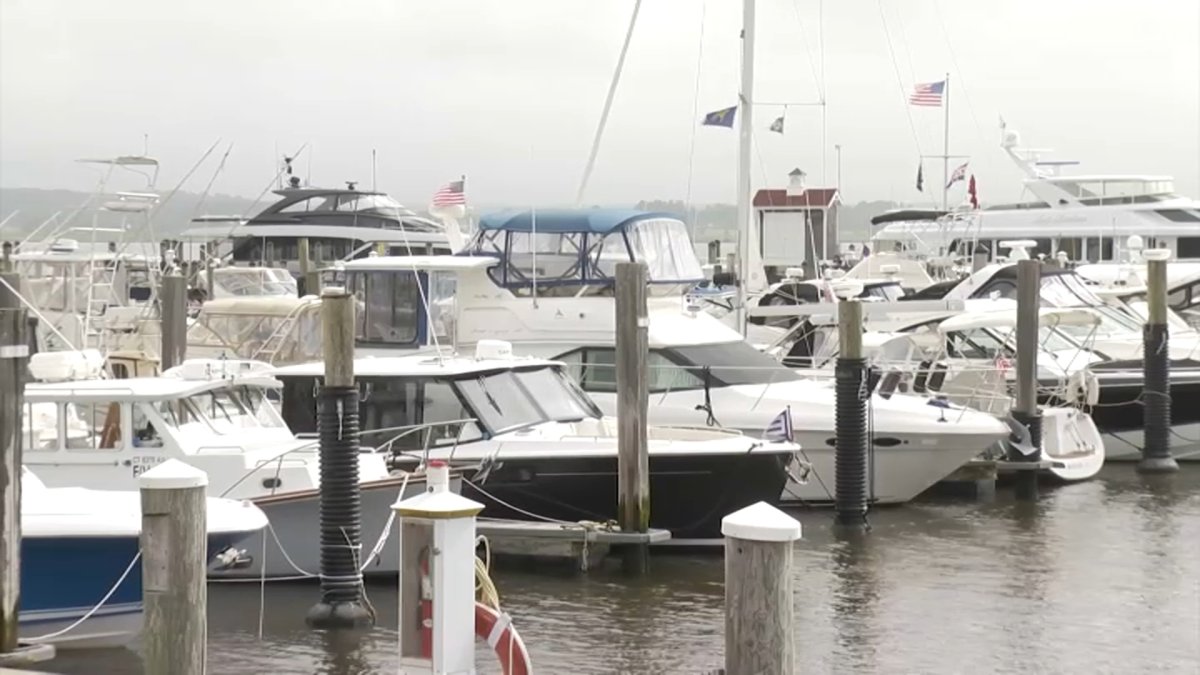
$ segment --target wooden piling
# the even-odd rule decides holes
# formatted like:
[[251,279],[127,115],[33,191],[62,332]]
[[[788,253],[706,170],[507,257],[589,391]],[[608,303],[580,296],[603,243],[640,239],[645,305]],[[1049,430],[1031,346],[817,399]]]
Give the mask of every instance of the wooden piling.
[[[1027,454],[1010,444],[1008,453],[1010,462],[1040,462],[1042,442],[1042,419],[1037,400],[1038,346],[1038,335],[1040,316],[1040,281],[1042,264],[1039,260],[1025,259],[1018,261],[1017,279],[1016,372],[1017,378],[1015,403],[1013,407],[1013,418],[1028,430],[1033,450]],[[1024,500],[1036,500],[1038,496],[1038,471],[1030,469],[1017,472],[1016,481],[1016,498]]]
[[[13,652],[18,646],[18,611],[20,599],[21,445],[23,394],[29,350],[26,338],[26,311],[16,296],[0,283],[0,529],[0,638],[0,654]],[[19,277],[6,271],[1,278],[14,288],[18,288]]]
[[299,238],[299,269],[302,285],[300,296],[311,295],[319,295],[320,289],[319,274],[314,268],[313,262],[310,255],[310,243],[308,238]]
[[205,671],[207,630],[206,625],[206,487],[209,480],[204,472],[177,460],[169,460],[138,476],[142,513],[141,550],[145,616],[143,633],[145,669],[147,673],[170,673],[174,675],[203,675]]
[[163,275],[159,297],[161,325],[161,369],[165,371],[182,363],[186,359],[187,324],[186,280],[177,271],[173,270]]
[[[648,376],[646,370],[648,354],[648,322],[646,298],[646,266],[639,262],[617,263],[615,272],[616,318],[616,367],[618,434],[618,521],[623,531],[643,533],[649,531],[650,509],[647,421],[648,413]],[[644,573],[648,567],[648,545],[632,544],[624,548],[624,566],[627,572],[635,574]]]
[[374,618],[363,602],[361,569],[361,499],[358,468],[359,440],[359,394],[354,378],[355,305],[353,297],[343,288],[328,287],[322,291],[322,329],[325,372],[322,386],[318,396],[318,430],[320,450],[320,554],[321,600],[308,611],[306,621],[312,628],[331,629],[372,626]]
[[797,520],[764,502],[759,502],[727,516],[722,520],[722,533],[725,537],[725,675],[791,675],[797,671],[794,645],[793,542],[801,538],[801,525]]
[[866,374],[866,363],[863,353],[863,320],[862,303],[855,299],[845,299],[838,303],[839,337],[839,353],[835,369],[835,444],[835,487],[836,525],[843,527],[862,528],[866,526],[867,497],[867,479],[866,470],[869,439],[867,431],[866,400],[864,393]]
[[1142,456],[1136,469],[1143,473],[1171,473],[1179,470],[1178,464],[1171,454],[1171,417],[1170,360],[1167,291],[1167,266],[1171,251],[1163,249],[1144,250],[1142,256],[1147,265],[1147,290],[1148,316],[1143,329],[1144,421]]

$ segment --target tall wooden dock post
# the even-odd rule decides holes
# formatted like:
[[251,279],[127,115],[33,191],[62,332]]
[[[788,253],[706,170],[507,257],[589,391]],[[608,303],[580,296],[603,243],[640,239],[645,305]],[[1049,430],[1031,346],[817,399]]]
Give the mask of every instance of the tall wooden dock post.
[[186,279],[176,270],[170,270],[162,276],[161,289],[159,296],[161,327],[161,370],[165,371],[182,363],[186,359],[187,318]]
[[[648,376],[646,372],[648,353],[648,319],[646,297],[646,266],[640,262],[617,263],[615,272],[616,316],[616,366],[618,433],[618,521],[623,531],[644,533],[649,531],[650,501],[647,418],[648,414]],[[629,544],[623,550],[625,571],[635,574],[644,573],[648,567],[648,544]]]
[[1171,454],[1170,439],[1171,412],[1169,335],[1167,315],[1167,266],[1171,251],[1163,249],[1144,250],[1142,256],[1147,265],[1147,285],[1148,317],[1143,330],[1144,422],[1142,457],[1137,468],[1140,473],[1166,473],[1179,471],[1179,466]]
[[836,524],[841,527],[865,528],[867,511],[866,474],[868,443],[866,404],[866,363],[863,353],[862,338],[863,318],[861,301],[850,298],[838,302],[839,338],[839,354],[835,369],[835,437],[835,488]]
[[206,498],[207,474],[178,460],[168,460],[138,476],[141,499],[142,520],[141,545],[145,626],[143,630],[145,669],[147,673],[170,673],[174,675],[203,675],[206,667],[207,615],[206,572]]
[[299,270],[302,284],[300,295],[318,295],[320,291],[319,273],[314,268],[313,262],[310,255],[310,243],[309,238],[299,238]]
[[9,284],[14,289],[19,288],[19,278],[8,270],[9,259],[0,259],[0,276],[8,285],[0,284],[0,529],[0,639],[0,654],[10,653],[18,648],[18,614],[20,590],[21,490],[22,454],[21,441],[23,397],[29,351],[26,336],[26,312],[15,293],[9,291]]
[[801,524],[790,516],[763,501],[726,516],[722,521],[722,533],[725,538],[725,675],[790,675],[796,672],[794,643],[793,542],[801,538]]
[[[1016,370],[1017,379],[1015,404],[1012,411],[1013,418],[1028,431],[1030,447],[1023,449],[1011,443],[1008,450],[1008,459],[1013,462],[1040,462],[1042,442],[1042,418],[1037,399],[1038,369],[1038,336],[1040,316],[1040,283],[1042,262],[1032,259],[1023,259],[1018,261],[1017,279]],[[1038,498],[1038,471],[1032,468],[1016,471],[1016,499],[1033,501]]]
[[362,602],[362,576],[358,561],[363,558],[361,547],[361,499],[358,468],[359,440],[359,394],[354,375],[355,307],[353,298],[344,288],[328,287],[322,293],[322,335],[325,364],[324,380],[318,398],[318,424],[320,468],[320,558],[321,600],[309,610],[306,619],[312,628],[351,628],[373,625],[374,619]]

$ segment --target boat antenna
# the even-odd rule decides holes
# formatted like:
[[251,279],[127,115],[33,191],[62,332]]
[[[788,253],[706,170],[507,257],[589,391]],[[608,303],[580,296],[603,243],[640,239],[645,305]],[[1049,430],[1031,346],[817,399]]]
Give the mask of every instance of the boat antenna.
[[143,156],[148,158],[149,154],[149,149],[148,132],[143,134],[144,147]]
[[371,188],[372,192],[377,191],[377,154],[375,149],[372,149],[371,154],[372,161],[371,162]]

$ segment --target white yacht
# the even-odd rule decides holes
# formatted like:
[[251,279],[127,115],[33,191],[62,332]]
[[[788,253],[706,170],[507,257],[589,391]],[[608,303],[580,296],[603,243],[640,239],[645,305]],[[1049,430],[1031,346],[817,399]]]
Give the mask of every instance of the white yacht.
[[993,259],[999,256],[1000,241],[1016,239],[1034,239],[1036,253],[1052,258],[1061,251],[1072,261],[1105,262],[1125,260],[1124,245],[1130,235],[1140,235],[1147,248],[1168,248],[1177,260],[1200,260],[1200,201],[1177,194],[1171,177],[1147,175],[1063,175],[1062,168],[1078,162],[1043,159],[1047,150],[1021,148],[1017,132],[1003,129],[1001,147],[1024,175],[1023,186],[1028,199],[1019,203],[991,205],[980,210],[932,211],[904,209],[878,216],[872,222],[880,228],[871,238],[875,252],[901,251],[933,261],[959,258],[969,260],[977,243],[981,243]]
[[[29,370],[40,381],[26,384],[23,442],[25,465],[49,487],[85,487],[100,490],[135,490],[140,473],[172,457],[207,472],[210,496],[252,500],[266,513],[272,525],[266,534],[265,561],[262,541],[250,540],[242,560],[211,571],[214,577],[261,576],[264,566],[267,577],[302,577],[316,573],[319,565],[318,523],[320,474],[317,441],[297,438],[288,428],[271,400],[282,384],[264,371],[265,364],[216,360],[190,360],[158,377],[99,379],[100,358],[96,353],[60,352],[32,356]],[[383,455],[366,448],[358,455],[364,546],[369,546],[387,534],[392,504],[398,496],[416,494],[424,489],[423,476],[390,476]],[[396,546],[384,546],[364,572],[394,575],[399,567]]]
[[[509,341],[520,354],[561,361],[606,414],[615,414],[613,270],[617,262],[635,260],[648,264],[650,419],[652,424],[726,427],[758,438],[780,413],[790,409],[798,441],[815,474],[803,500],[831,501],[834,472],[834,398],[831,384],[806,380],[747,343],[742,336],[690,302],[685,294],[703,277],[682,221],[665,214],[593,209],[507,213],[484,217],[462,256],[371,257],[347,262],[330,272],[337,284],[349,287],[361,302],[357,335],[359,354],[393,355],[398,350],[428,350],[443,345],[465,348],[487,338]],[[906,502],[1009,433],[1006,427],[991,416],[970,410],[934,408],[921,398],[896,395],[890,399],[871,397],[874,435],[872,496],[879,503]]]

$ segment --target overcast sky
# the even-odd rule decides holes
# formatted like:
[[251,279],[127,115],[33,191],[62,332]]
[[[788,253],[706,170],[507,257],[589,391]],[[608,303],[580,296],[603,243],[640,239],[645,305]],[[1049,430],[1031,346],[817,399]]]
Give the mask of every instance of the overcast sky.
[[[269,184],[279,154],[308,145],[297,165],[317,184],[370,183],[372,148],[378,151],[378,186],[412,206],[421,208],[438,185],[466,173],[470,198],[488,205],[573,202],[634,0],[244,1],[0,0],[0,186],[91,188],[97,175],[72,161],[77,157],[141,153],[144,133],[163,166],[159,188],[173,187],[217,138],[224,142],[185,186],[199,192],[212,178],[227,143],[234,146],[212,190],[254,197]],[[846,200],[929,200],[914,189],[918,155],[941,153],[942,110],[906,106],[907,89],[951,73],[951,153],[969,155],[983,201],[1017,198],[1019,175],[998,147],[1000,114],[1031,146],[1052,148],[1090,173],[1173,174],[1180,192],[1200,198],[1200,3],[1195,0],[850,0],[758,0],[757,101],[802,103],[827,98],[824,145],[820,107],[790,106],[783,137],[766,130],[784,108],[761,104],[756,112],[754,186],[781,186],[793,166],[808,171],[810,184],[835,183],[835,143],[842,146],[842,185]],[[742,3],[738,0],[645,0],[588,195],[589,203],[628,203],[643,198],[686,198],[699,203],[734,200],[736,131],[697,125],[703,113],[736,104]],[[942,162],[926,160],[927,188],[938,192]]]

